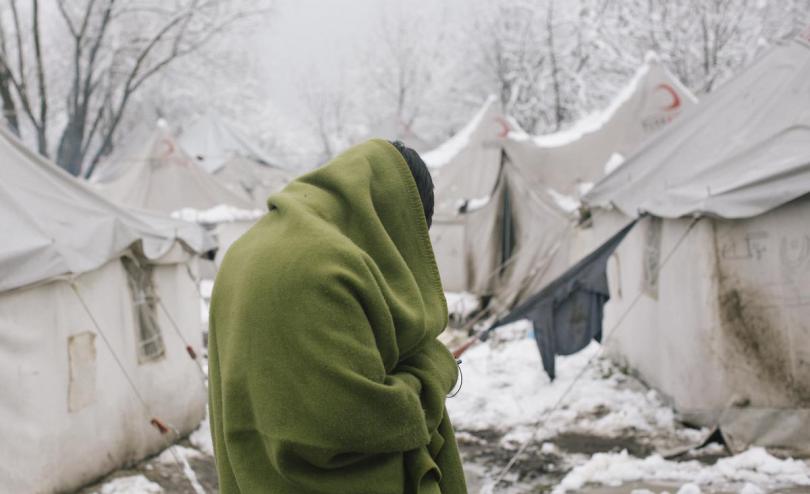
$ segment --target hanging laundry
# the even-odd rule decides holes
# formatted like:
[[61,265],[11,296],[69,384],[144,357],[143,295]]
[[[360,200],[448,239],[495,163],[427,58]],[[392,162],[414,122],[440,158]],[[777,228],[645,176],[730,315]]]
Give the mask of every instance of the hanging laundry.
[[603,306],[610,299],[607,281],[606,268],[608,259],[637,221],[633,221],[618,232],[593,252],[584,258],[524,303],[514,309],[507,315],[501,318],[483,335],[482,340],[492,331],[503,325],[524,319],[530,320],[534,327],[534,334],[545,370],[551,379],[555,379],[555,355],[572,355],[587,346],[591,340],[601,341]]

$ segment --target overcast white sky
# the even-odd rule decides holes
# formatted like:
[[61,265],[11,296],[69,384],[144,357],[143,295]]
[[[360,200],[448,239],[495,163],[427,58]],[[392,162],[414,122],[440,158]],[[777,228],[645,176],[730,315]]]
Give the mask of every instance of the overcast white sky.
[[386,18],[395,20],[399,16],[414,17],[438,28],[441,23],[438,19],[448,15],[462,15],[451,10],[454,5],[469,5],[473,0],[356,0],[275,0],[274,8],[266,24],[253,31],[247,43],[260,70],[260,74],[272,113],[278,123],[274,136],[285,142],[287,148],[298,149],[320,148],[318,143],[308,142],[314,135],[306,120],[310,110],[304,106],[301,86],[307,75],[315,74],[319,79],[313,86],[323,85],[323,81],[339,81],[368,56],[368,50],[373,48],[379,23]]
[[424,19],[446,9],[453,4],[459,4],[460,0],[441,1],[431,0],[410,0],[406,2],[395,0],[277,0],[275,10],[267,27],[257,34],[260,51],[259,58],[265,71],[270,93],[277,104],[287,111],[295,111],[297,106],[298,88],[302,75],[316,69],[327,78],[338,78],[339,66],[351,66],[373,39],[372,34],[379,20],[388,15],[406,15]]

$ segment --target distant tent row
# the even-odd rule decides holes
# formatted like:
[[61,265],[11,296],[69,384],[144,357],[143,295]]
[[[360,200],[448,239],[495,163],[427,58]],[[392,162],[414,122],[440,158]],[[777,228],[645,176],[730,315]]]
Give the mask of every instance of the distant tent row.
[[[203,150],[194,148],[195,156],[208,156],[207,162],[189,157],[163,124],[131,133],[123,146],[97,168],[89,185],[78,181],[28,149],[5,131],[0,131],[0,223],[8,236],[0,246],[0,435],[0,484],[10,492],[62,492],[74,490],[109,472],[159,451],[197,427],[204,415],[206,396],[204,376],[196,357],[201,353],[202,339],[198,280],[211,252],[219,248],[220,254],[254,222],[268,196],[288,183],[291,174],[273,165],[236,134],[210,117],[189,130],[185,140],[190,147],[205,125],[219,129],[196,141],[209,145]],[[202,223],[214,223],[214,237],[195,223],[171,218],[195,216],[197,210]],[[218,162],[207,170],[202,165]]]
[[[212,122],[210,116],[191,128],[185,139],[188,144],[204,143],[206,147],[195,147],[198,159],[192,158],[167,129],[165,123],[160,123],[154,128],[134,133],[125,144],[97,168],[91,179],[101,194],[118,204],[169,214],[179,214],[185,209],[207,211],[217,207],[226,207],[223,211],[202,215],[214,230],[220,246],[218,260],[233,242],[247,230],[266,207],[265,203],[268,196],[284,187],[291,177],[290,172],[264,164],[261,157],[250,147],[235,148],[245,142],[222,123]],[[246,215],[239,212],[254,212]]]
[[609,330],[622,320],[606,341],[608,351],[668,397],[680,413],[702,425],[717,425],[734,451],[752,444],[781,448],[807,455],[810,450],[810,200],[810,39],[801,38],[772,48],[749,68],[712,94],[633,155],[623,166],[596,185],[584,199],[593,211],[593,226],[580,233],[593,247],[640,213],[648,214],[618,249],[609,272],[614,298],[606,307],[605,327]]
[[569,130],[545,136],[530,137],[501,113],[495,100],[490,99],[466,127],[442,146],[424,155],[426,162],[433,167],[437,201],[432,238],[445,288],[449,291],[467,291],[491,299],[490,305],[497,312],[511,308],[544,286],[569,265],[573,239],[570,210],[566,209],[565,201],[576,203],[578,186],[587,186],[603,176],[606,164],[618,153],[627,153],[694,103],[694,97],[651,55],[609,107]]
[[182,435],[191,432],[203,418],[207,391],[197,363],[190,358],[189,349],[199,352],[201,343],[199,301],[193,277],[199,256],[217,247],[212,238],[197,226],[151,213],[134,211],[115,205],[28,149],[15,138],[0,129],[0,224],[5,232],[0,247],[0,438],[0,482],[6,492],[64,492],[76,489],[110,471],[162,450],[177,435],[149,424],[154,421]]
[[121,148],[99,165],[91,179],[101,193],[115,202],[133,207],[166,213],[171,213],[186,207],[204,211],[222,203],[244,209],[253,209],[251,198],[241,191],[232,191],[196,163],[178,143],[162,121],[153,128],[144,130],[129,137]]
[[231,189],[248,195],[256,207],[265,209],[268,196],[282,188],[293,179],[293,174],[282,166],[279,162],[262,151],[232,125],[213,113],[209,112],[185,129],[178,140],[179,145],[193,157],[205,170],[214,175]]

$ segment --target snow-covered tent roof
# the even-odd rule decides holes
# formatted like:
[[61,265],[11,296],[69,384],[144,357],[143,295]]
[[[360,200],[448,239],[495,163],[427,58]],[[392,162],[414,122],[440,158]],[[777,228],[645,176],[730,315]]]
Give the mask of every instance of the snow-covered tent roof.
[[0,128],[0,225],[6,234],[0,245],[0,291],[13,289],[68,274],[78,274],[94,270],[122,253],[136,243],[140,243],[145,255],[152,259],[161,258],[179,240],[192,250],[201,254],[216,247],[214,241],[199,226],[150,213],[124,209],[99,196],[85,185],[28,149],[18,140]]
[[422,154],[422,158],[432,170],[435,188],[437,216],[453,216],[457,212],[460,201],[481,199],[485,200],[493,193],[501,165],[501,139],[509,130],[509,126],[502,114],[496,97],[491,95],[466,126],[447,141],[432,151]]
[[210,173],[217,171],[230,159],[237,157],[248,158],[262,165],[271,166],[277,165],[271,158],[247,137],[230,124],[212,112],[208,112],[183,131],[178,140],[181,147],[194,157],[198,164]]
[[113,201],[129,206],[168,213],[185,208],[204,210],[223,204],[245,209],[253,209],[252,200],[246,195],[230,190],[196,164],[177,143],[165,126],[158,124],[148,137],[143,138],[137,134],[123,147],[98,168],[92,178],[101,193]]
[[587,116],[568,129],[548,135],[532,136],[518,130],[511,131],[504,141],[504,147],[511,163],[520,168],[523,177],[540,190],[551,189],[561,194],[576,195],[578,185],[596,182],[605,174],[606,163],[616,160],[616,153],[626,156],[657,131],[674,120],[684,111],[695,104],[696,99],[663,65],[657,56],[651,53],[632,78],[605,109]]
[[707,214],[730,218],[753,217],[810,192],[810,46],[807,41],[798,39],[773,48],[736,78],[705,98],[700,105],[646,145],[618,170],[601,181],[584,199],[593,206],[614,206],[632,217],[642,211],[665,217],[678,217],[693,214]]

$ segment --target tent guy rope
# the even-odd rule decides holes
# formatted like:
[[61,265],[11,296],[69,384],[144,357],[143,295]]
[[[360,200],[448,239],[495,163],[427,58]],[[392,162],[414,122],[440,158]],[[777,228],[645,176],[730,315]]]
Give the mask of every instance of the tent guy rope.
[[196,494],[206,494],[205,490],[188,471],[194,472],[184,456],[177,453],[169,436],[175,436],[174,439],[180,439],[176,428],[167,423],[153,413],[150,407],[138,389],[119,356],[99,324],[81,293],[75,281],[71,280],[70,285],[97,332],[101,337],[128,383],[129,387],[140,403],[149,418],[149,422],[160,434],[163,439],[167,449],[174,458],[177,464],[182,466]]

